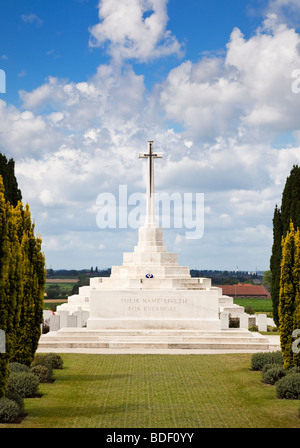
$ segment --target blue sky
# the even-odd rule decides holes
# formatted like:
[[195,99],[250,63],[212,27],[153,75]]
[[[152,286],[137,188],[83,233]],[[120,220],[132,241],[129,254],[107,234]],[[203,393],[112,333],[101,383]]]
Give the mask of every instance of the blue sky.
[[144,169],[136,155],[147,147],[147,139],[153,139],[157,148],[164,153],[164,161],[156,163],[157,192],[204,193],[204,233],[202,238],[192,240],[186,239],[186,229],[165,229],[165,240],[168,250],[178,252],[180,264],[202,269],[268,270],[272,241],[272,217],[275,204],[280,202],[285,180],[294,163],[300,163],[299,95],[292,90],[293,71],[300,68],[299,2],[295,0],[127,0],[123,2],[115,0],[5,0],[0,4],[0,68],[6,72],[6,93],[0,93],[0,151],[15,160],[17,175],[24,201],[29,202],[37,232],[41,234],[48,267],[63,268],[109,267],[122,262],[122,252],[132,250],[137,238],[136,229],[99,229],[97,218],[100,208],[98,198],[104,191],[117,195],[120,185],[127,185],[129,194],[143,192],[145,188]]
[[[7,91],[6,100],[19,104],[18,90],[31,90],[43,83],[49,75],[69,79],[75,82],[84,81],[94,74],[99,64],[108,61],[108,56],[104,49],[89,49],[89,28],[97,22],[97,0],[68,0],[63,2],[56,0],[6,0],[1,3],[0,27],[1,31],[1,67],[7,72]],[[180,42],[184,43],[185,58],[197,61],[205,52],[224,52],[228,38],[233,28],[238,25],[246,36],[252,36],[261,20],[259,12],[265,2],[259,1],[241,2],[234,0],[227,1],[225,9],[223,0],[208,1],[184,0],[172,0],[168,5],[169,27]],[[178,57],[172,57],[146,64],[135,64],[136,72],[146,74],[146,82],[150,87],[164,77],[170,69],[178,64]]]

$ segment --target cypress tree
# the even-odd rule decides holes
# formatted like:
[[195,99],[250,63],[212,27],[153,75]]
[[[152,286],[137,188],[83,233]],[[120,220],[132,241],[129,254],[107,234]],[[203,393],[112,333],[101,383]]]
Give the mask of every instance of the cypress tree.
[[289,176],[286,181],[285,187],[282,195],[281,214],[283,237],[289,230],[291,220],[296,228],[300,227],[300,166],[294,165],[291,171]]
[[24,213],[25,231],[27,233],[29,246],[28,247],[28,258],[30,265],[31,276],[30,287],[33,300],[33,313],[31,321],[31,355],[33,360],[33,358],[37,348],[41,333],[41,325],[43,321],[44,295],[44,287],[46,279],[45,258],[41,250],[42,240],[41,238],[35,236],[35,226],[31,219],[31,216],[28,203],[25,208]]
[[[4,189],[2,179],[0,176],[0,329],[4,331],[7,339],[8,314],[5,290],[5,286],[4,277],[5,279],[4,265],[5,253],[7,249],[7,209],[6,202],[4,196]],[[8,366],[9,360],[7,350],[7,341],[6,342],[5,353],[0,353],[0,398],[4,395],[7,381],[9,373]]]
[[6,344],[5,353],[0,353],[0,397],[4,395],[6,385],[9,374],[8,366],[12,351],[15,338],[16,327],[18,324],[18,316],[16,290],[15,275],[15,264],[14,266],[15,259],[14,250],[18,251],[16,246],[17,242],[16,234],[13,230],[11,221],[12,211],[10,204],[5,200],[4,193],[4,188],[2,178],[0,175],[0,329],[5,332]]
[[293,366],[292,339],[293,326],[294,322],[295,301],[296,291],[296,280],[294,277],[295,255],[295,248],[296,240],[299,240],[299,233],[296,235],[292,221],[290,224],[290,230],[282,241],[282,255],[281,268],[280,289],[278,313],[279,317],[280,339],[282,353],[284,361],[284,369]]
[[22,195],[20,190],[18,187],[18,183],[15,174],[15,163],[13,159],[8,160],[6,156],[0,153],[0,175],[2,176],[4,187],[4,195],[6,200],[10,202],[11,205],[16,206],[19,201],[22,201]]
[[276,326],[279,327],[278,307],[279,303],[280,280],[281,272],[281,259],[282,249],[281,245],[282,241],[282,230],[281,213],[276,204],[274,213],[273,222],[273,242],[272,253],[270,261],[270,268],[272,276],[271,279],[271,293],[273,312],[273,318]]
[[[293,323],[293,331],[300,328],[300,233],[299,228],[295,234],[294,260],[293,273],[295,295],[294,300]],[[293,352],[293,366],[300,366],[300,353]]]
[[291,220],[296,228],[300,227],[300,166],[294,165],[286,181],[282,196],[281,208],[279,209],[276,204],[273,220],[273,242],[272,253],[270,261],[270,268],[272,275],[271,295],[272,299],[274,321],[277,326],[279,326],[278,308],[279,303],[280,283],[280,270],[282,254],[282,248],[281,244],[282,240],[286,235],[289,230]]
[[8,280],[10,301],[13,308],[11,319],[12,319],[12,327],[10,333],[12,346],[10,356],[12,355],[17,338],[17,331],[19,326],[21,303],[23,292],[23,270],[21,249],[17,231],[17,215],[18,211],[7,202],[9,213],[7,222],[8,226],[8,236],[10,247],[9,270],[9,278]]
[[[5,173],[4,180],[0,174],[0,329],[5,332],[6,342],[6,353],[0,353],[0,398],[4,395],[9,373],[8,365],[10,361],[17,361],[29,365],[32,361],[37,348],[41,332],[41,325],[43,318],[44,285],[46,277],[45,264],[45,259],[41,249],[41,238],[35,236],[34,229],[28,204],[24,208],[20,201],[21,194],[17,187],[17,182],[14,175],[14,164],[12,160],[8,161],[4,156],[0,155],[0,171]],[[6,193],[5,184],[8,191]]]
[[21,242],[20,240],[23,268],[23,282],[22,286],[23,290],[22,300],[20,314],[20,324],[18,328],[16,342],[12,359],[14,361],[30,365],[34,357],[38,344],[41,333],[41,325],[43,321],[44,287],[46,276],[44,255],[41,250],[41,239],[34,234],[34,225],[31,220],[31,216],[28,203],[23,211],[22,209],[22,219],[21,223],[22,227]]

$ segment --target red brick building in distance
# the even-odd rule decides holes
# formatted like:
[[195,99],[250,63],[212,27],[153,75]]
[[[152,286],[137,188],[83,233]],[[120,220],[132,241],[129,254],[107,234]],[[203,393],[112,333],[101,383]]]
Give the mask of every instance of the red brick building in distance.
[[271,297],[270,293],[265,287],[261,285],[241,284],[237,284],[235,285],[219,285],[216,287],[222,288],[222,292],[224,296],[225,295],[232,297],[254,297],[269,298]]

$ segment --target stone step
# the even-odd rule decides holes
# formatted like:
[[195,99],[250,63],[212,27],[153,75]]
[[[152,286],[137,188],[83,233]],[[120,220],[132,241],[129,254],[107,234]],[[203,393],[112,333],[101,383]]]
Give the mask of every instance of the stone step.
[[216,342],[191,342],[187,343],[183,342],[173,342],[173,343],[153,341],[141,342],[131,342],[117,341],[111,342],[81,341],[64,341],[60,340],[56,342],[47,342],[41,341],[39,345],[39,350],[59,348],[60,349],[79,349],[83,348],[96,349],[151,349],[179,349],[224,350],[233,350],[231,351],[240,350],[269,350],[269,344],[262,342]]
[[[220,337],[216,336],[208,337],[183,337],[167,336],[162,339],[166,342],[184,343],[187,342],[215,342],[236,342],[237,340],[240,342],[262,342],[261,338],[258,338],[246,336],[235,338],[237,337]],[[65,342],[72,341],[82,341],[87,342],[91,341],[100,342],[105,342],[109,341],[113,342],[117,338],[107,335],[99,337],[88,337],[72,336],[54,337],[56,336],[42,338],[40,342],[44,343],[48,342],[67,341]],[[161,336],[122,336],[118,336],[119,340],[123,342],[131,342],[135,343],[138,339],[139,342],[146,342],[150,340],[152,342],[161,342],[162,338]]]
[[74,336],[82,338],[107,336],[157,336],[161,337],[172,336],[177,336],[208,337],[213,337],[217,336],[222,337],[243,337],[248,336],[264,337],[256,333],[250,333],[249,331],[241,329],[234,329],[210,331],[200,330],[191,330],[149,329],[126,329],[122,330],[116,329],[96,329],[96,330],[84,328],[74,328],[71,327],[67,328],[63,328],[56,332],[46,334],[45,337],[56,336],[62,337],[69,336]]
[[120,330],[92,330],[85,328],[63,328],[56,332],[50,332],[41,336],[39,344],[39,351],[53,349],[60,350],[73,349],[71,350],[89,349],[118,349],[122,350],[126,349],[133,350],[168,349],[172,352],[173,349],[185,350],[201,350],[252,351],[262,351],[274,349],[268,338],[258,333],[252,333],[243,329],[232,329],[216,331],[143,329],[143,330],[128,329]]

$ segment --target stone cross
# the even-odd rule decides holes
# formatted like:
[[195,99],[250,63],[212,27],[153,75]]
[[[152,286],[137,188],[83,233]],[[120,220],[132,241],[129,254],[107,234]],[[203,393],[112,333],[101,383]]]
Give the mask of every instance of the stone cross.
[[147,191],[147,211],[145,227],[156,227],[155,212],[154,188],[154,158],[162,158],[162,153],[153,153],[153,141],[148,141],[148,153],[140,153],[138,158],[148,158],[148,168]]

